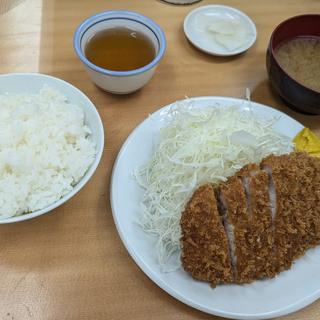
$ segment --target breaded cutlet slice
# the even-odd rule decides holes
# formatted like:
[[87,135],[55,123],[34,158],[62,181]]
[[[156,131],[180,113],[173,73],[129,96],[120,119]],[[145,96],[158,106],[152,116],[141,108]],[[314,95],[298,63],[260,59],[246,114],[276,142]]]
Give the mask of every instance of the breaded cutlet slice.
[[[286,160],[289,165],[290,170],[285,178],[290,182],[291,201],[296,209],[294,213],[294,220],[297,227],[297,231],[300,238],[299,243],[301,250],[304,250],[319,244],[320,238],[320,207],[319,209],[320,199],[319,195],[320,189],[320,159],[318,158],[312,157],[305,153],[301,152],[290,154]],[[298,251],[295,255],[296,256],[300,255]]]
[[241,179],[246,195],[247,206],[249,216],[248,221],[250,229],[249,236],[249,242],[254,253],[255,275],[256,279],[261,279],[266,277],[270,278],[275,276],[275,271],[273,257],[274,230],[269,191],[269,178],[268,174],[260,169],[259,165],[255,164],[250,164],[243,167],[236,175]]
[[222,219],[219,214],[214,191],[212,185],[206,184],[198,188],[194,193],[192,197],[187,204],[180,220],[182,235],[181,241],[182,247],[182,252],[181,259],[184,269],[192,275],[195,279],[209,281],[214,286],[218,284],[233,282],[233,277],[231,267],[227,237],[222,223]]
[[[267,172],[271,181],[271,184],[275,197],[273,205],[274,209],[274,264],[276,272],[288,269],[292,263],[297,251],[300,251],[300,246],[296,251],[295,246],[299,246],[299,236],[293,215],[297,209],[295,205],[288,202],[292,197],[292,195],[290,183],[294,182],[289,178],[288,174],[291,170],[289,162],[288,164],[289,157],[288,155],[278,156],[270,155],[261,162],[261,168]],[[297,198],[294,194],[293,198]]]
[[268,171],[275,190],[275,216],[274,220],[275,236],[274,240],[276,268],[277,272],[290,268],[292,262],[303,254],[305,250],[319,244],[320,234],[319,208],[319,199],[317,191],[316,180],[320,173],[314,166],[312,158],[308,155],[304,153],[292,153],[287,155],[277,156],[272,155],[268,157],[261,162],[261,167]]
[[247,283],[256,280],[255,254],[253,250],[251,230],[249,223],[249,217],[245,191],[240,178],[234,175],[225,182],[220,184],[219,199],[221,203],[222,210],[225,211],[224,216],[224,224],[228,238],[234,275],[234,283]]
[[306,208],[308,218],[307,233],[306,231],[307,237],[305,240],[311,242],[311,245],[314,246],[318,245],[320,242],[320,157],[310,157],[310,166],[313,170],[308,177],[308,179],[312,178],[312,183],[308,183],[308,187],[305,193],[309,194],[308,195],[308,205]]

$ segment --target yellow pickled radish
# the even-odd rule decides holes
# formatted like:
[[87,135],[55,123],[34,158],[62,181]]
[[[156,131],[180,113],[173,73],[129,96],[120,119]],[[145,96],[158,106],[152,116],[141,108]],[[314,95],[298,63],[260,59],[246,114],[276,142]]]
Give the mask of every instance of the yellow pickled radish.
[[295,150],[298,151],[305,151],[309,153],[310,155],[320,157],[320,138],[315,135],[309,128],[305,128],[299,132],[292,141],[295,143]]

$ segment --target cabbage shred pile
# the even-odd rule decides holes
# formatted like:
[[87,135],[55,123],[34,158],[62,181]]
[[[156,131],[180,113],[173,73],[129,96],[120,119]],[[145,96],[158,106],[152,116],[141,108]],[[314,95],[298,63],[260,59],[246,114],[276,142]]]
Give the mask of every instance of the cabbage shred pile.
[[246,164],[259,162],[266,156],[272,153],[277,155],[291,152],[292,144],[289,138],[281,135],[274,130],[273,126],[277,119],[261,120],[250,109],[246,110],[237,106],[223,107],[215,106],[203,108],[194,107],[189,100],[176,103],[168,112],[169,123],[160,130],[160,135],[152,157],[149,162],[135,171],[135,176],[139,184],[144,190],[139,219],[139,223],[145,232],[153,235],[156,239],[155,249],[158,261],[163,271],[173,271],[180,267],[180,217],[186,203],[197,186],[208,182],[215,184],[225,180]]

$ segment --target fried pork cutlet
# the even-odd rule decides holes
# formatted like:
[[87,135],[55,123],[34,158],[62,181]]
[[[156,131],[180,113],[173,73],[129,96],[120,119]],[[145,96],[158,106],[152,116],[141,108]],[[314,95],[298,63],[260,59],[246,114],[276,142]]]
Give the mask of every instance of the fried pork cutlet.
[[229,283],[233,281],[228,245],[228,241],[222,224],[222,220],[219,214],[213,188],[209,183],[198,188],[194,193],[191,199],[187,205],[181,219],[182,237],[182,242],[183,250],[181,259],[185,270],[191,273],[194,278],[211,282],[213,286],[222,283]]
[[275,157],[271,155],[262,161],[261,166],[267,170],[273,182],[275,194],[275,201],[276,213],[274,222],[275,232],[274,236],[275,260],[275,267],[278,272],[289,268],[294,260],[303,254],[309,247],[317,245],[320,239],[319,229],[320,225],[320,213],[318,208],[319,198],[316,194],[319,189],[319,183],[317,187],[316,181],[319,180],[320,172],[316,167],[317,161],[306,154],[302,153],[291,153],[293,154]]
[[253,252],[253,271],[251,278],[267,277],[271,277],[275,275],[274,265],[272,261],[273,255],[273,243],[274,233],[272,213],[269,194],[269,177],[267,173],[261,170],[259,166],[255,164],[250,164],[243,167],[236,175],[241,178],[243,186],[245,190],[249,217],[248,223],[249,235],[248,241],[252,252]]
[[291,267],[293,261],[299,257],[308,249],[320,244],[320,159],[312,157],[304,153],[294,153],[288,155],[278,156],[272,155],[266,158],[258,165],[251,164],[244,167],[225,182],[214,188],[208,184],[197,189],[187,205],[181,219],[182,239],[182,265],[194,278],[211,282],[214,285],[222,283],[248,283],[258,279],[274,276],[278,273]]
[[252,245],[249,241],[251,237],[251,230],[249,226],[249,216],[245,191],[240,178],[236,177],[232,177],[227,182],[220,185],[220,189],[219,200],[223,209],[224,224],[227,236],[228,236],[233,270],[234,277],[234,281],[238,283],[245,283],[254,280],[255,268],[255,254]]

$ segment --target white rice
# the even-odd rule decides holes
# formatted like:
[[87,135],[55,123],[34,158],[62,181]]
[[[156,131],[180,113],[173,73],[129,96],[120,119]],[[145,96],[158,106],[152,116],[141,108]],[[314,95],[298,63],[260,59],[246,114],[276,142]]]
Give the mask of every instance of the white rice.
[[44,208],[58,200],[73,189],[75,185],[84,175],[94,160],[96,152],[95,145],[91,139],[91,131],[84,123],[84,113],[80,106],[69,103],[66,97],[54,89],[44,86],[38,94],[0,94],[0,219],[19,215]]

